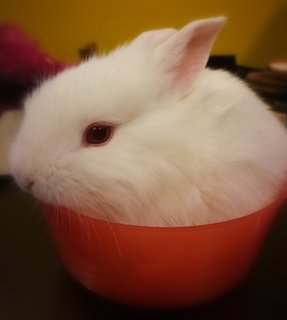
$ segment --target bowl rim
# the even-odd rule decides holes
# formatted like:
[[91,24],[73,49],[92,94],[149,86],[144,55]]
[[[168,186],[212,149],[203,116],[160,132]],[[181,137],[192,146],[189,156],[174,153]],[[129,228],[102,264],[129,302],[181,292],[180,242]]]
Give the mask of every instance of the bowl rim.
[[[252,217],[263,215],[267,211],[273,207],[280,206],[284,203],[287,198],[287,191],[285,186],[280,193],[277,193],[276,199],[266,206],[260,209],[248,214],[235,218],[217,222],[197,225],[173,226],[154,226],[136,225],[128,224],[95,218],[96,217],[89,216],[65,207],[57,207],[57,211],[60,212],[61,208],[69,212],[73,212],[86,218],[91,219],[97,222],[102,223],[106,223],[115,228],[120,229],[140,230],[145,231],[189,231],[191,230],[196,231],[200,231],[205,229],[209,229],[220,228],[231,224],[235,224],[241,221],[249,219]],[[44,206],[55,207],[52,205],[44,203]]]

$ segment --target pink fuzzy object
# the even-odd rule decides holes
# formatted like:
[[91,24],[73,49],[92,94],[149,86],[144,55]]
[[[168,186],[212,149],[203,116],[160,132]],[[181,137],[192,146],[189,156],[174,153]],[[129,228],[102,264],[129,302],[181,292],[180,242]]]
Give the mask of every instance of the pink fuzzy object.
[[17,26],[9,24],[0,25],[0,84],[9,85],[28,85],[36,83],[42,79],[55,74],[67,67],[66,63],[60,62],[55,60],[47,54],[40,50],[38,46]]

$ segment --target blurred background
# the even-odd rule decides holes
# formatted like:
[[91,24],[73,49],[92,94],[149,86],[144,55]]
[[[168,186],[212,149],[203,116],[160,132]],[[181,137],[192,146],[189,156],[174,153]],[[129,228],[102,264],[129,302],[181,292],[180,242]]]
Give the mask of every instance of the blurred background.
[[221,0],[121,0],[84,0],[80,1],[56,0],[0,0],[0,22],[11,22],[15,23],[25,30],[27,34],[39,44],[43,50],[58,59],[68,62],[74,62],[78,60],[77,50],[90,42],[96,42],[100,50],[108,50],[148,29],[171,27],[179,28],[194,19],[220,15],[224,15],[229,18],[228,22],[219,37],[213,50],[213,54],[235,54],[239,64],[254,67],[267,67],[270,61],[275,58],[283,58],[287,56],[287,0],[243,0],[239,1]]

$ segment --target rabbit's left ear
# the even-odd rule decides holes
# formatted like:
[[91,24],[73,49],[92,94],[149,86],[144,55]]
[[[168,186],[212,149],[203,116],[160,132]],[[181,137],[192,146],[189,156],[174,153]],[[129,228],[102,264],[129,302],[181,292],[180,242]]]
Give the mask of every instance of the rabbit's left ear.
[[171,29],[163,29],[153,30],[147,31],[142,33],[131,42],[132,47],[152,48],[156,48],[173,35],[177,33],[177,29],[173,29],[169,28]]
[[188,92],[196,80],[198,75],[205,68],[213,43],[227,18],[223,17],[218,17],[209,19],[199,20],[191,23],[169,37],[160,45],[155,50],[155,57],[160,66],[163,68],[163,72],[169,73],[173,82],[174,86],[178,87],[182,92],[184,94]]

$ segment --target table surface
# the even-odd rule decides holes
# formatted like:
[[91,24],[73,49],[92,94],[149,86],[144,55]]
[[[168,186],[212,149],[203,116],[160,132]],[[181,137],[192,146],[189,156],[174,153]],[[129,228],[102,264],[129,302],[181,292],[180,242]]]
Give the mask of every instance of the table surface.
[[261,252],[252,270],[243,282],[228,294],[214,301],[198,306],[180,310],[166,311],[155,311],[141,310],[115,304],[94,295],[79,286],[66,272],[58,256],[41,213],[37,204],[33,198],[17,189],[9,179],[0,180],[0,316],[0,320],[29,319],[53,320],[120,319],[244,319],[287,319],[287,204],[283,205]]

